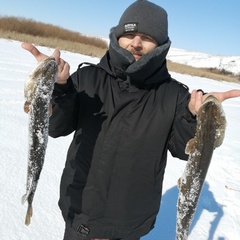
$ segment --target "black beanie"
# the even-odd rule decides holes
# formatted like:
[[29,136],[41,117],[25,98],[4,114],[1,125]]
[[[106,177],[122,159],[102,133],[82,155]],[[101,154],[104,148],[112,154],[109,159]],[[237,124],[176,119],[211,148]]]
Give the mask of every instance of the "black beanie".
[[164,44],[168,39],[168,25],[167,14],[165,10],[159,6],[146,0],[138,0],[130,5],[125,11],[121,17],[118,24],[115,29],[115,33],[117,38],[126,33],[133,32],[137,32],[142,33],[151,37],[160,45]]

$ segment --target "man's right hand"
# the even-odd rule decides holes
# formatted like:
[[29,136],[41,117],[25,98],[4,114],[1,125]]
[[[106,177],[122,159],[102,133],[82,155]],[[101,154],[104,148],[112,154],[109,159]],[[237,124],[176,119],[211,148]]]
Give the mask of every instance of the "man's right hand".
[[[57,83],[60,84],[66,84],[68,79],[70,75],[70,67],[68,63],[66,62],[61,58],[60,57],[60,51],[57,49],[55,49],[52,55],[52,57],[54,57],[58,65],[58,74]],[[30,52],[36,59],[39,62],[48,57],[48,56],[42,53],[33,45],[29,43],[25,42],[23,42],[21,46],[22,46],[22,48]]]

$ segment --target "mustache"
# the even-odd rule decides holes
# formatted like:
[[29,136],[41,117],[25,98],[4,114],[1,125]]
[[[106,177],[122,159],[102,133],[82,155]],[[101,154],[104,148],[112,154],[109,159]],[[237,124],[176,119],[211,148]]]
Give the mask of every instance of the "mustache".
[[142,56],[143,55],[142,51],[130,50],[130,51],[133,55],[137,55]]

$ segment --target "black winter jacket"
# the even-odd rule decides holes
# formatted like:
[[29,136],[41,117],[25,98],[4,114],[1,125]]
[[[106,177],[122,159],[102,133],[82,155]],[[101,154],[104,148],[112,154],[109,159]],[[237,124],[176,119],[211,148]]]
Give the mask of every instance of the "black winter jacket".
[[53,114],[50,120],[50,136],[55,137],[64,136],[74,132],[74,137],[68,151],[66,165],[62,175],[60,199],[59,204],[65,220],[70,219],[73,227],[88,239],[92,237],[105,238],[123,238],[132,239],[140,237],[148,233],[153,227],[160,205],[164,172],[167,158],[168,149],[173,156],[186,160],[185,147],[188,140],[194,136],[196,120],[190,113],[187,108],[189,96],[188,88],[182,84],[172,79],[167,71],[165,57],[170,45],[170,41],[153,51],[152,56],[143,56],[139,61],[135,62],[131,54],[118,46],[113,31],[109,50],[97,66],[91,65],[80,67],[70,78],[67,85],[63,86],[56,84],[53,96]]

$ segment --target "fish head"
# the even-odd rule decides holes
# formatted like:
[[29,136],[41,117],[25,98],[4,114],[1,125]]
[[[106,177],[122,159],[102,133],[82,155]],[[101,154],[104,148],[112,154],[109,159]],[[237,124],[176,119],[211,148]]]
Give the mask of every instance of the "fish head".
[[[198,126],[200,127],[199,131],[201,130],[201,126],[204,125],[208,125],[209,127],[209,133],[205,133],[208,134],[210,133],[213,128],[216,132],[215,136],[215,140],[214,147],[219,147],[222,143],[225,135],[226,123],[225,112],[224,114],[223,108],[221,103],[217,98],[212,95],[209,95],[205,100],[199,110],[197,116]],[[197,131],[198,133],[198,128]]]
[[37,66],[34,68],[28,77],[25,82],[24,90],[24,94],[26,101],[24,108],[25,112],[29,112],[29,107],[32,101],[34,95],[36,91],[36,89],[41,89],[44,95],[49,95],[51,94],[54,87],[54,84],[57,78],[58,70],[58,66],[54,58],[52,57],[48,57],[43,60],[39,62]]
[[54,58],[52,57],[48,57],[46,58],[40,62],[39,63],[33,72],[31,77],[37,82],[39,80],[44,81],[47,87],[48,85],[50,86],[54,84],[56,80],[58,71],[58,66]]
[[27,101],[30,102],[32,101],[32,98],[36,89],[37,85],[43,85],[45,86],[45,90],[51,92],[52,89],[55,82],[57,78],[58,68],[57,64],[54,58],[52,57],[48,57],[43,60],[38,63],[38,64],[33,70],[28,77],[25,82],[24,93],[24,95]]

